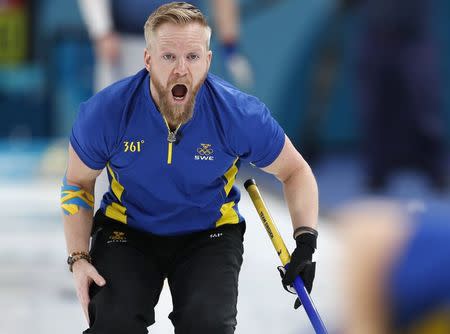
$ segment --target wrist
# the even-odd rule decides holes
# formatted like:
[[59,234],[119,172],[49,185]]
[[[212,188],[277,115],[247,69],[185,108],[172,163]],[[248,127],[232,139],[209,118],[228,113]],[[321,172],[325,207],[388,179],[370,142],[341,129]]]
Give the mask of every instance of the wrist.
[[311,228],[311,230],[315,231],[315,233],[314,233],[307,231],[304,232],[299,234],[295,237],[297,248],[305,248],[305,246],[311,251],[311,255],[312,255],[317,247],[317,239],[318,235],[317,231]]
[[319,232],[315,229],[311,227],[307,226],[302,226],[295,228],[295,229],[293,233],[293,238],[296,240],[298,236],[299,236],[302,234],[307,233],[315,235],[317,239],[318,233]]
[[71,271],[69,267],[69,271],[72,273],[75,273],[86,264],[90,264],[90,262],[83,258],[84,259],[80,259],[73,263]]
[[72,272],[73,272],[73,268],[74,264],[82,260],[84,260],[89,263],[92,263],[92,261],[91,257],[89,253],[85,251],[76,251],[78,252],[74,252],[70,253],[67,259],[67,263],[69,266],[69,271]]
[[238,48],[238,44],[237,41],[227,41],[222,44],[223,53],[226,59],[228,59],[230,58],[237,53]]

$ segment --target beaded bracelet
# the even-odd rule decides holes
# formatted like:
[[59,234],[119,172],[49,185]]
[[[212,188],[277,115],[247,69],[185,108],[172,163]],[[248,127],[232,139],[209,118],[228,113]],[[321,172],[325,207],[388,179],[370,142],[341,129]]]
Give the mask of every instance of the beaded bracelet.
[[90,263],[92,263],[92,261],[91,257],[88,252],[82,251],[78,251],[80,252],[74,252],[70,254],[67,260],[67,264],[68,262],[70,272],[73,272],[73,264],[79,260],[83,259]]

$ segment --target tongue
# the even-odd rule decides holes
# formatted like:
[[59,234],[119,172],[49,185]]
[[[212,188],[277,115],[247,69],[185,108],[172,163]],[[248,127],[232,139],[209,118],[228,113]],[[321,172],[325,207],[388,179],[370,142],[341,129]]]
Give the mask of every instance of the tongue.
[[172,94],[176,97],[182,97],[186,95],[187,91],[187,90],[186,86],[182,85],[175,85],[172,89]]

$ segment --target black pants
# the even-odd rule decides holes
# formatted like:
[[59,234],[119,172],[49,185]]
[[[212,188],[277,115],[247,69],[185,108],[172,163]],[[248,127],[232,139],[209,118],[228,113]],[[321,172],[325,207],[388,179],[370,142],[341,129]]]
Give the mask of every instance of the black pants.
[[92,283],[90,289],[91,301],[89,305],[90,328],[83,333],[108,334],[135,334],[148,333],[147,327],[154,323],[154,308],[158,301],[163,285],[163,281],[167,277],[172,297],[173,309],[169,316],[177,334],[209,334],[234,333],[236,324],[238,285],[238,277],[242,263],[244,224],[222,226],[212,230],[175,237],[162,237],[139,231],[105,217],[99,211],[95,218],[95,229],[91,251],[94,266],[106,281],[105,287],[99,287]]

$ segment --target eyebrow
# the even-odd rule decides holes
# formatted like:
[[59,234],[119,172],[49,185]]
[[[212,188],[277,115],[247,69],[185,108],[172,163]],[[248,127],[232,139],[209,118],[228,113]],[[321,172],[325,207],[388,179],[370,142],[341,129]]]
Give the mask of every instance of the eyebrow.
[[[200,52],[202,51],[202,47],[199,45],[191,45],[187,50],[188,54],[190,52]],[[164,45],[160,45],[159,50],[160,48],[161,52],[171,52],[174,46],[170,45],[171,44],[167,45],[162,44]]]

